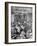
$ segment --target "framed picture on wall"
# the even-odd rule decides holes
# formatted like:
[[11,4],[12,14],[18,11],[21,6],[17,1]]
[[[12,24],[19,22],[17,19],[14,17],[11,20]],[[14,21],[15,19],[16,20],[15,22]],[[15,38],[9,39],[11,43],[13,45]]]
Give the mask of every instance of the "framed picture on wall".
[[5,2],[5,42],[6,44],[10,44],[23,43],[31,43],[36,42],[36,4],[34,3],[25,3],[21,2],[23,3],[19,2]]

